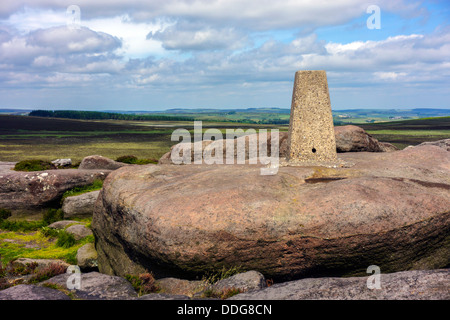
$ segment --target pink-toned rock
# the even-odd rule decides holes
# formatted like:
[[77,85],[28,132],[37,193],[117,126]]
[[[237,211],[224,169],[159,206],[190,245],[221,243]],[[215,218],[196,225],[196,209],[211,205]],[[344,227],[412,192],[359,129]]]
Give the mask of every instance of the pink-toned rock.
[[101,272],[122,275],[150,270],[157,276],[191,276],[235,266],[258,271],[268,278],[289,279],[307,276],[365,274],[368,265],[378,265],[383,272],[446,267],[450,262],[450,153],[436,146],[423,146],[390,153],[353,152],[340,154],[341,159],[356,164],[350,168],[298,167],[280,167],[276,175],[268,176],[260,175],[260,167],[255,165],[229,165],[225,166],[197,165],[174,166],[166,165],[120,168],[109,175],[97,200],[92,225],[95,236]]
[[[398,150],[395,146],[389,143],[379,141],[367,133],[362,128],[352,125],[343,126],[335,127],[336,143],[337,152],[358,152],[362,151],[373,152],[389,152]],[[178,152],[181,157],[184,144],[180,143],[173,146],[170,151],[163,155],[157,164],[173,164],[171,158],[172,152]],[[279,157],[286,157],[288,146],[287,144],[288,132],[279,132]],[[245,159],[249,159],[249,139],[255,138],[259,143],[259,134],[253,134],[235,139],[235,147],[234,154],[236,158],[236,153],[238,141],[245,140]],[[270,156],[271,144],[271,136],[269,131],[267,137],[267,142],[263,143],[261,147],[266,148]],[[220,143],[208,140],[197,142],[197,144],[202,144],[202,151],[213,143]],[[223,149],[224,159],[226,154],[226,140],[221,140]],[[191,162],[194,158],[194,143],[191,143]]]
[[30,172],[21,172],[12,170],[9,166],[0,166],[0,208],[6,208],[12,210],[13,215],[28,214],[38,213],[45,209],[49,206],[59,202],[61,197],[64,192],[78,186],[88,185],[99,179],[104,180],[111,170],[87,170],[73,169],[53,170]]
[[100,169],[107,170],[115,170],[124,166],[128,166],[129,164],[124,163],[115,161],[111,159],[98,155],[94,155],[90,156],[84,157],[80,164],[79,169],[86,169],[91,170],[95,169],[96,170]]
[[[375,152],[383,152],[386,150],[381,143],[370,135],[366,133],[364,129],[353,125],[347,125],[345,126],[339,126],[335,127],[335,131],[337,152],[358,152],[362,151]],[[387,145],[392,146],[391,143]]]

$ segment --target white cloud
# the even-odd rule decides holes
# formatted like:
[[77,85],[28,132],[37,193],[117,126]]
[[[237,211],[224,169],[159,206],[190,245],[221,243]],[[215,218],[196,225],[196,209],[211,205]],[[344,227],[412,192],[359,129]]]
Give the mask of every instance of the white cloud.
[[246,35],[232,27],[216,29],[206,26],[199,25],[195,23],[180,22],[182,23],[176,23],[161,30],[155,32],[151,32],[147,35],[147,39],[161,41],[162,47],[169,50],[183,50],[187,51],[196,50],[222,50],[224,49],[233,50],[241,48],[248,42]]

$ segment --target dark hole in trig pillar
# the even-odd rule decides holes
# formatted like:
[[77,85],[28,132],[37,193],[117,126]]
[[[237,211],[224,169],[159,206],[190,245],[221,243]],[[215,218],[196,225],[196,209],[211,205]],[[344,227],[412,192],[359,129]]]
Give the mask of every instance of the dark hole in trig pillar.
[[316,153],[316,149],[314,148],[312,148],[312,152],[315,153]]

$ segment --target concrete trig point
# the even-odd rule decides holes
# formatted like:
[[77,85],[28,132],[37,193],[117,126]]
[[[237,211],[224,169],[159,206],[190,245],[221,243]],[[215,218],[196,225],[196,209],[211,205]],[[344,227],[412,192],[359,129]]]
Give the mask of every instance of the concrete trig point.
[[318,71],[297,71],[295,75],[295,79],[292,98],[290,117],[287,160],[291,163],[304,162],[312,162],[316,163],[333,162],[337,162],[337,157],[335,137],[331,107],[326,75],[325,71],[322,70]]

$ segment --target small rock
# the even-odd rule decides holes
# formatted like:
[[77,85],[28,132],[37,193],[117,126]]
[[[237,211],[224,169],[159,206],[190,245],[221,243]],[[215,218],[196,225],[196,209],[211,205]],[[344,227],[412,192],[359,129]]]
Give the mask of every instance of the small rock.
[[87,243],[87,244],[78,249],[76,257],[77,261],[77,265],[82,269],[86,269],[95,268],[98,266],[97,257],[97,253],[95,249],[95,245],[92,243]]
[[81,217],[92,216],[95,202],[97,198],[100,191],[94,191],[75,196],[71,196],[64,199],[62,209],[64,213],[64,217],[66,218]]
[[108,158],[98,155],[94,155],[86,157],[81,161],[81,163],[78,169],[80,170],[87,169],[91,170],[96,169],[115,170],[124,166],[128,166],[129,164],[118,162]]
[[[111,276],[95,272],[91,272],[87,273],[82,273],[80,280],[80,289],[74,289],[74,294],[77,299],[90,300],[128,300],[137,298],[137,293],[129,282],[124,278],[116,276]],[[68,273],[59,275],[41,283],[49,283],[58,285],[67,290],[67,282],[71,274]]]
[[20,285],[14,286],[4,290],[0,291],[0,300],[71,300],[67,295],[60,291],[46,287],[34,285],[26,285],[22,284]]
[[60,220],[62,221],[57,221],[53,223],[48,226],[49,228],[58,229],[65,229],[68,225],[75,224],[81,224],[80,222],[72,220]]
[[57,159],[53,161],[50,162],[56,167],[67,167],[72,165],[72,160],[70,159]]
[[158,279],[155,283],[159,288],[161,293],[173,295],[182,295],[191,297],[200,292],[206,289],[209,285],[204,281],[194,281],[184,280],[170,277],[166,278]]
[[213,291],[222,291],[230,289],[239,289],[244,292],[261,289],[267,287],[266,281],[264,275],[257,271],[247,271],[249,272],[240,273],[219,281],[212,286]]
[[150,293],[137,298],[137,300],[188,300],[192,299],[188,296],[184,295],[182,295],[164,294],[158,293]]
[[68,268],[69,264],[61,260],[57,259],[37,259],[23,258],[19,258],[13,261],[12,260],[10,267],[12,268],[23,267],[25,268],[30,265],[34,263],[38,264],[35,270],[35,271],[44,269],[45,268],[52,264],[59,264],[64,266]]
[[65,231],[73,235],[77,241],[85,237],[93,234],[92,231],[85,226],[83,225],[75,225],[68,227]]

